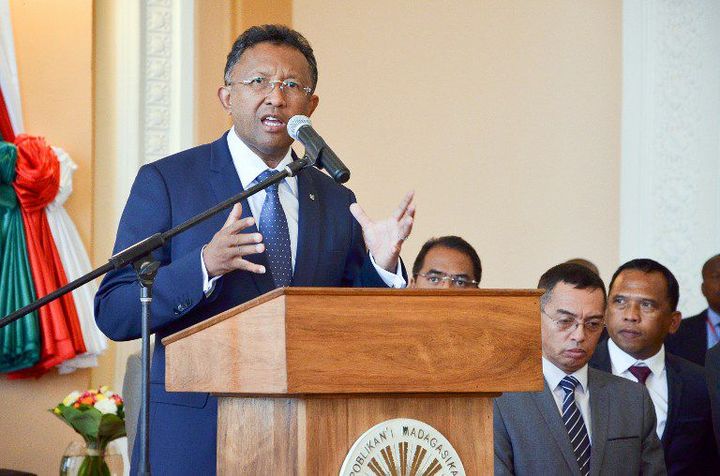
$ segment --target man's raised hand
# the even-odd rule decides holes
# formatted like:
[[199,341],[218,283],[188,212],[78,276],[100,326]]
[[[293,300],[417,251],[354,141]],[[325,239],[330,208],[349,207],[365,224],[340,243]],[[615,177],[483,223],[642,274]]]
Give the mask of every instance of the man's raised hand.
[[390,272],[395,273],[402,245],[411,232],[414,221],[415,207],[413,202],[414,192],[407,193],[391,217],[383,220],[373,221],[356,202],[350,205],[350,211],[361,226],[365,242],[377,265]]

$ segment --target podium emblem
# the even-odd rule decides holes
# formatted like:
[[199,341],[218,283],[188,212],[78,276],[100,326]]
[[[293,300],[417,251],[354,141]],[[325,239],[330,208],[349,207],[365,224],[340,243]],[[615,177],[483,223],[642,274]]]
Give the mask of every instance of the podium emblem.
[[428,424],[418,420],[400,418],[383,421],[369,429],[354,443],[346,457],[340,471],[341,476],[465,476],[465,470],[457,453],[448,440],[437,430]]

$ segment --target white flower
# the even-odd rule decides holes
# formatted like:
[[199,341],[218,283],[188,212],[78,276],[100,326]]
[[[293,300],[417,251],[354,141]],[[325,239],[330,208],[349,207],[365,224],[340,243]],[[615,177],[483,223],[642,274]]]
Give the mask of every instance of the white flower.
[[103,414],[117,414],[117,406],[112,399],[105,399],[96,402],[94,406],[98,410]]
[[73,391],[67,396],[65,398],[62,403],[66,406],[70,406],[74,404],[81,395],[82,394],[78,391]]

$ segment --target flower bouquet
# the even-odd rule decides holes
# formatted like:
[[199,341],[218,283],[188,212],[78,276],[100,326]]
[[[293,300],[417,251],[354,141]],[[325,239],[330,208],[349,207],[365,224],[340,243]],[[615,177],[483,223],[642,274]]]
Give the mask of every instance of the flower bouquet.
[[87,446],[87,455],[84,457],[77,474],[83,476],[107,475],[111,474],[104,457],[107,445],[110,441],[126,436],[124,420],[124,406],[122,398],[117,394],[109,390],[107,386],[103,386],[98,389],[91,389],[84,392],[74,391],[55,407],[51,411],[83,437]]

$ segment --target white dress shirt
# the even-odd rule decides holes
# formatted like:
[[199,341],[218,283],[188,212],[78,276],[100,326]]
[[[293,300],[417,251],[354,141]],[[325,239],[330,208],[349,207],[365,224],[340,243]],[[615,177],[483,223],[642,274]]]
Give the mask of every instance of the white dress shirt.
[[649,393],[654,406],[657,420],[657,424],[656,431],[658,438],[662,438],[667,420],[668,406],[668,388],[667,373],[665,363],[665,355],[664,344],[661,348],[660,351],[650,358],[643,360],[636,359],[623,351],[610,339],[608,339],[608,347],[611,364],[611,370],[614,375],[620,376],[638,383],[638,379],[628,370],[632,366],[645,366],[650,368],[651,372],[646,380],[645,385]]
[[[227,136],[228,147],[237,173],[243,188],[246,190],[257,183],[257,176],[269,168],[264,161],[251,150],[238,136],[232,127]],[[279,185],[278,190],[280,201],[287,220],[291,247],[291,262],[293,269],[295,268],[297,252],[299,213],[298,186],[297,177],[286,177]],[[380,267],[376,264],[372,255],[370,253],[370,260],[381,278],[388,287],[401,288],[406,286],[406,282],[402,275],[401,264],[399,258],[395,274],[391,273]],[[251,213],[259,229],[259,218],[266,196],[266,192],[262,190],[247,199]],[[209,279],[201,251],[201,264],[204,282],[203,290],[207,296],[211,294],[219,276]],[[288,149],[287,154],[273,170],[282,171],[292,160],[291,149]]]
[[542,360],[543,374],[546,382],[554,397],[560,415],[562,415],[562,407],[565,396],[565,392],[559,385],[562,379],[568,375],[572,375],[579,381],[579,385],[574,390],[575,401],[578,406],[585,424],[590,442],[592,443],[592,430],[590,410],[590,393],[588,387],[588,366],[587,364],[575,372],[567,374],[553,364],[543,356]]

